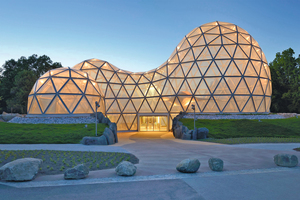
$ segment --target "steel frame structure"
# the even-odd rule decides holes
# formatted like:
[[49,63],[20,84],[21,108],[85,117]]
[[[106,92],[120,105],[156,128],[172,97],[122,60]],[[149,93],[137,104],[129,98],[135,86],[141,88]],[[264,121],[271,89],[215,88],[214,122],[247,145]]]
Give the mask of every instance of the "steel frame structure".
[[74,69],[70,68],[57,68],[59,69],[54,69],[47,72],[37,80],[30,93],[28,97],[28,109],[27,113],[32,115],[36,115],[43,114],[44,116],[61,114],[62,115],[79,114],[83,114],[94,113],[94,106],[96,101],[102,103],[102,112],[105,112],[104,107],[104,103],[103,96],[100,91],[95,81],[89,77],[89,75],[79,70]]
[[122,70],[105,61],[94,59],[85,60],[72,68],[85,72],[96,81],[104,98],[105,115],[118,124],[118,130],[138,130],[138,116],[142,114],[155,114],[159,115],[166,114],[170,115],[170,120],[181,111],[193,113],[191,105],[195,104],[195,113],[264,113],[269,112],[272,90],[270,70],[265,56],[257,42],[248,32],[234,24],[215,21],[217,22],[208,23],[196,28],[186,35],[177,46],[167,61],[157,68],[149,71],[136,73]]

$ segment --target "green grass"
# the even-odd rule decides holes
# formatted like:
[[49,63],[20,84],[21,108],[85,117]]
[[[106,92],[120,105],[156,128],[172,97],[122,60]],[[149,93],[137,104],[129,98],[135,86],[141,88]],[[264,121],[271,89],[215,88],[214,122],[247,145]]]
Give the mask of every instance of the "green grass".
[[[84,128],[85,124],[21,124],[0,122],[0,139],[1,137],[0,143],[3,144],[58,144],[75,143],[79,143],[81,139],[85,136],[95,136],[95,124],[88,124],[88,128]],[[98,136],[102,135],[104,130],[107,125],[103,124],[98,124],[98,128],[97,130]]]
[[300,143],[300,138],[285,138],[267,137],[244,137],[240,138],[236,138],[218,139],[210,138],[199,140],[201,141],[217,143],[226,144],[239,144],[258,143]]
[[[300,142],[300,118],[289,118],[285,119],[262,119],[260,123],[258,120],[252,120],[244,119],[240,120],[228,119],[215,120],[201,119],[196,120],[196,128],[205,127],[209,129],[208,139],[204,140],[206,141],[222,143],[228,144],[245,143],[250,143],[279,142]],[[193,119],[181,119],[180,121],[186,126],[190,129],[193,129]]]

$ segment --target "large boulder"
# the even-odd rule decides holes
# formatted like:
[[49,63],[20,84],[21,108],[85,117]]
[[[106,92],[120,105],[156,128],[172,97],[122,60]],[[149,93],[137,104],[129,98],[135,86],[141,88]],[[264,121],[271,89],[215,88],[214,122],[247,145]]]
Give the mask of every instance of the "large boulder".
[[110,118],[104,117],[103,117],[101,121],[101,123],[107,124],[107,125],[112,122],[108,119]]
[[1,180],[12,181],[29,181],[34,179],[37,174],[40,167],[43,161],[41,159],[31,158],[21,158],[23,159],[18,159],[13,161],[6,164],[0,168],[0,178]]
[[87,136],[82,139],[80,143],[84,145],[108,145],[108,143],[106,137],[103,135],[99,137],[87,137]]
[[115,143],[118,143],[117,128],[117,127],[116,123],[110,123],[109,125],[109,129],[113,132],[115,140]]
[[17,116],[22,116],[20,114],[16,113],[9,113],[3,112],[1,116],[4,121],[7,122],[11,120],[12,119]]
[[75,168],[70,168],[65,171],[64,175],[64,179],[82,179],[87,177],[89,173],[89,169],[84,165],[86,164],[80,164],[74,167]]
[[172,122],[172,126],[173,136],[176,138],[181,138],[182,133],[180,132],[183,130],[178,130],[179,127],[182,126],[182,122],[178,121],[185,116],[183,115],[186,115],[186,112],[180,112],[177,116],[173,118]]
[[173,117],[172,124],[172,128],[174,137],[175,137],[174,133],[175,127],[176,127],[178,122],[179,122],[179,120],[176,116],[174,119]]
[[197,133],[197,139],[206,139],[208,135],[209,131],[207,128],[198,128]]
[[223,161],[221,159],[217,158],[210,158],[208,162],[209,166],[212,171],[222,171],[223,169]]
[[192,139],[193,131],[194,130],[190,130],[187,132],[183,133],[181,139],[186,140],[191,140]]
[[102,112],[97,112],[97,118],[99,123],[101,123],[101,122],[105,116],[104,116]]
[[108,145],[115,144],[115,138],[113,133],[109,128],[105,128],[104,133],[103,131],[103,136],[105,136],[107,140]]
[[115,170],[117,174],[117,175],[122,176],[133,176],[136,172],[137,167],[135,166],[130,162],[126,161],[122,161],[116,168]]
[[279,166],[286,167],[294,167],[298,165],[298,160],[297,156],[289,154],[278,154],[274,156],[274,163]]
[[174,130],[173,134],[175,138],[181,138],[182,134],[182,126],[180,125],[175,127],[174,126]]
[[179,172],[186,173],[193,173],[197,172],[200,166],[200,163],[198,159],[184,159],[186,160],[182,160],[176,167],[176,168]]
[[182,134],[184,134],[188,133],[189,130],[186,126],[182,125]]
[[197,128],[195,128],[192,135],[192,140],[197,140],[197,137],[198,133],[197,135],[198,131]]

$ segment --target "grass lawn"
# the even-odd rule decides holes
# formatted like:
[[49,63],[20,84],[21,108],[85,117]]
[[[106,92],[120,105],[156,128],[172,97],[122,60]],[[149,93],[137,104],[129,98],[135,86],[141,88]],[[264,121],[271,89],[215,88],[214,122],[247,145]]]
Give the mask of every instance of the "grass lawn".
[[91,152],[65,151],[43,150],[0,150],[0,167],[11,161],[21,158],[31,157],[34,158],[39,158],[43,160],[43,162],[38,173],[46,175],[62,174],[66,169],[71,168],[79,164],[84,163],[88,167],[90,171],[112,168],[115,168],[120,162],[124,161],[129,161],[136,165],[140,160],[133,155],[128,153],[102,152]]
[[[0,122],[0,144],[52,144],[79,143],[81,139],[85,136],[95,136],[95,124],[88,124],[88,128],[85,128],[85,124],[24,124],[10,123]],[[98,128],[97,130],[98,136],[102,135],[104,130],[107,125],[103,124],[98,124]]]
[[[262,119],[260,123],[258,120],[252,120],[244,119],[240,120],[228,119],[214,120],[200,119],[196,120],[196,128],[205,127],[209,129],[209,138],[204,141],[223,143],[227,144],[248,143],[262,143],[269,142],[273,143],[278,142],[300,142],[300,118],[288,118],[286,119]],[[190,129],[193,129],[194,125],[193,119],[181,119],[180,121],[186,126]]]

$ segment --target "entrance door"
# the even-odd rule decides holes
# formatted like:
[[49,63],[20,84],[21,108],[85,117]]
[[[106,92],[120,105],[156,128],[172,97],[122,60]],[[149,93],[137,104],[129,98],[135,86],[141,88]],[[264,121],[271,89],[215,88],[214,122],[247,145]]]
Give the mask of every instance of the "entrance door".
[[166,116],[140,116],[139,119],[139,131],[167,131],[168,129],[168,117]]

